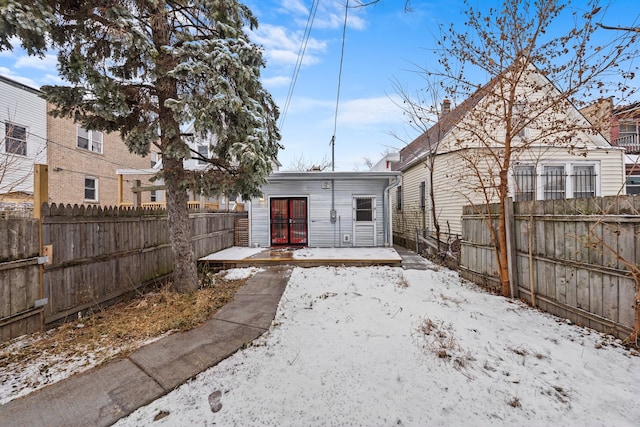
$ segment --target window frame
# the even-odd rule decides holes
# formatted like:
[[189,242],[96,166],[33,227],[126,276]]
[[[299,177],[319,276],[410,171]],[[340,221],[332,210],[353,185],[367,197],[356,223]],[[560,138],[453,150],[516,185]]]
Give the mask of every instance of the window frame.
[[[92,176],[84,176],[84,188],[83,199],[85,202],[96,203],[99,201],[99,181],[98,177]],[[94,198],[87,197],[87,190],[93,190],[94,194]],[[87,182],[92,180],[95,186],[92,188],[88,187]]]
[[[530,168],[534,167],[535,175],[534,190],[535,200],[559,200],[592,197],[597,197],[601,195],[601,184],[600,163],[597,159],[592,161],[551,161],[538,163],[520,162],[516,162],[511,170],[510,177],[510,194],[516,202],[527,201],[519,197],[518,180],[518,175],[517,168]],[[549,183],[545,171],[549,168],[555,168],[563,168],[562,182],[564,186],[564,190],[547,189]],[[591,187],[591,191],[578,191],[582,186],[579,181],[579,171],[584,168],[591,168],[591,174],[586,175],[591,177],[591,181],[587,187]],[[560,197],[549,197],[550,193],[557,194],[564,194]]]
[[[199,155],[204,157],[208,159],[210,154],[209,145],[207,144],[197,144],[196,149]],[[197,160],[198,165],[206,165],[208,162],[198,157]],[[206,150],[206,153],[201,152],[202,148]]]
[[402,209],[402,185],[401,185],[397,187],[396,194],[396,209],[397,211],[401,211]]
[[426,181],[421,181],[419,187],[420,207],[421,212],[422,211],[426,211]]
[[[376,221],[376,205],[376,197],[368,195],[353,195],[354,203],[354,216],[353,221],[358,224],[363,223],[372,223]],[[362,208],[359,204],[360,201],[366,201],[369,203],[369,207]],[[364,219],[360,219],[359,213],[369,213]]]
[[[524,164],[518,164],[514,166],[513,174],[514,180],[514,189],[513,193],[514,201],[518,202],[523,201],[531,201],[536,199],[537,193],[537,175],[535,165],[523,163]],[[527,182],[520,184],[519,178],[525,178],[529,181]],[[526,169],[528,173],[519,173],[517,169]]]
[[[583,198],[596,197],[597,193],[597,177],[595,165],[591,164],[572,164],[571,166],[572,190],[572,198]],[[582,178],[590,178],[589,187],[591,187],[591,191],[587,192],[583,191],[578,192],[578,182],[579,177],[576,173],[576,168],[591,168],[591,173],[587,175],[585,174]],[[581,196],[577,196],[578,193]]]
[[[5,121],[5,142],[4,146],[5,150],[5,154],[12,155],[27,156],[28,151],[27,148],[27,140],[28,130],[27,126],[25,126],[9,121]],[[15,136],[15,129],[22,129],[23,133],[24,139],[21,139]],[[16,147],[20,148],[20,150],[15,150]]]
[[635,174],[631,175],[631,174],[626,176],[626,194],[629,195],[640,195],[640,174]]
[[[104,146],[104,133],[99,131],[87,129],[80,125],[77,125],[76,132],[76,148],[86,150],[95,153],[99,154],[103,154]],[[81,139],[86,141],[86,147],[80,144]]]

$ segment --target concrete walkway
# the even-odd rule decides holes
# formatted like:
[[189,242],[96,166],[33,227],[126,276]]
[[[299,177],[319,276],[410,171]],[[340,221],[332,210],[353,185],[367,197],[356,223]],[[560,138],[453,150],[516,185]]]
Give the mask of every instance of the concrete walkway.
[[274,266],[256,274],[237,292],[233,301],[225,306],[210,320],[199,327],[187,332],[174,334],[141,348],[131,354],[128,358],[112,362],[84,373],[73,376],[21,398],[16,399],[0,406],[0,425],[4,427],[13,426],[109,426],[142,406],[146,405],[171,391],[203,371],[215,365],[258,337],[269,329],[291,273],[291,268]]

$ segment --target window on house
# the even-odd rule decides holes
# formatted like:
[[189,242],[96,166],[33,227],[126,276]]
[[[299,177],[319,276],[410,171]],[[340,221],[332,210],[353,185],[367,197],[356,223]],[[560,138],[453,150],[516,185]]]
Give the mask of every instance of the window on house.
[[420,207],[422,211],[426,211],[426,181],[425,183],[424,181],[420,183],[419,195],[420,193]]
[[372,222],[374,219],[373,211],[374,205],[373,198],[369,197],[355,197],[355,222]]
[[512,129],[517,130],[516,135],[522,138],[526,137],[526,127],[524,126],[526,118],[527,109],[528,105],[526,101],[520,100],[515,102],[514,106],[513,106],[511,123]]
[[595,167],[592,165],[574,165],[572,169],[573,171],[573,197],[578,198],[595,197],[596,193],[596,182]]
[[536,190],[535,187],[536,177],[534,165],[518,165],[514,167],[515,183],[515,190],[514,199],[516,202],[523,201],[530,201],[535,199]]
[[544,200],[549,200],[566,199],[566,185],[565,166],[543,166],[543,177],[542,175],[543,182]]
[[640,175],[629,175],[628,177],[627,175],[626,185],[626,189],[627,195],[640,195]]
[[156,190],[152,190],[150,193],[150,202],[157,202],[157,192]]
[[77,147],[98,153],[103,153],[103,136],[102,132],[97,131],[93,130],[88,130],[78,125],[77,130]]
[[5,122],[5,152],[8,153],[20,155],[25,156],[27,155],[26,127],[20,126],[9,122]]
[[94,201],[92,202],[98,201],[98,179],[93,177],[85,177],[84,192],[84,199],[87,201]]
[[634,122],[621,122],[619,125],[619,134],[620,138],[637,135],[637,124]]
[[402,186],[398,186],[397,188],[396,195],[396,208],[398,211],[402,210]]
[[[209,157],[209,149],[208,145],[197,145],[197,150],[200,155],[206,159],[210,158]],[[198,164],[206,164],[209,163],[201,158],[198,159]]]
[[153,168],[157,165],[156,164],[160,161],[160,153],[152,152],[150,154],[150,167]]

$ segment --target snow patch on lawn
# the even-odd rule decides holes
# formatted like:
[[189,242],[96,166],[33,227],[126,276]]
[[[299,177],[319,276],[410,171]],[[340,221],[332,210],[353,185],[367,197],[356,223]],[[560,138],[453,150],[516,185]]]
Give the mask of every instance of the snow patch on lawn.
[[175,390],[118,422],[118,426],[236,425],[249,426],[399,425],[410,426],[439,425],[526,425],[635,426],[640,418],[640,360],[611,338],[532,309],[516,301],[489,294],[460,279],[457,273],[444,269],[437,272],[384,267],[356,268],[321,268],[294,269],[270,331],[239,352]]

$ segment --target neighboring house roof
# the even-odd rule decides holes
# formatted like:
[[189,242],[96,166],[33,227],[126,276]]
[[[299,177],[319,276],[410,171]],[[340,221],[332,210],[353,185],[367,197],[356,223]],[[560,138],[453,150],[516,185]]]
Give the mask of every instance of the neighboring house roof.
[[[393,165],[393,170],[405,170],[424,159],[435,148],[437,148],[437,144],[447,136],[465,116],[477,106],[492,90],[502,76],[506,74],[512,67],[508,67],[499,75],[494,77],[487,83],[474,92],[472,95],[447,114],[442,115],[442,118],[426,131],[405,147],[400,152],[400,161]],[[557,91],[556,86],[536,67],[531,65],[532,71],[531,76],[543,79],[546,85],[551,85],[551,87]],[[612,145],[601,135],[595,145],[608,148]],[[575,111],[587,124],[589,121],[579,110],[572,105]]]
[[477,90],[468,98],[448,113],[443,115],[441,119],[400,151],[400,161],[393,166],[393,170],[403,170],[424,158],[436,145],[441,140],[452,130],[457,123],[483,99],[495,84],[497,77],[496,77]]
[[41,91],[37,89],[16,81],[1,75],[0,76],[0,81],[7,84],[11,85],[19,89],[21,89],[35,94],[39,96],[41,95]]
[[630,118],[636,118],[640,117],[640,102],[636,102],[629,105],[623,106],[619,106],[614,108],[612,113],[614,117],[621,119]]

